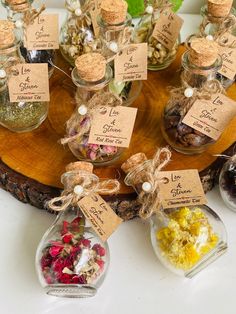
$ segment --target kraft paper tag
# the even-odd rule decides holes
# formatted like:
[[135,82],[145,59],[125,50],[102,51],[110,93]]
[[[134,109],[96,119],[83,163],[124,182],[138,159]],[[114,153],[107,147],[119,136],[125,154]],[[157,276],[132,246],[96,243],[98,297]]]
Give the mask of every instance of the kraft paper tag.
[[169,11],[164,11],[160,16],[160,17],[155,24],[154,30],[152,36],[157,39],[160,43],[168,49],[171,50],[175,44],[180,32],[180,30],[184,21],[179,16],[174,13]]
[[[236,48],[231,48],[219,46],[219,52],[222,58],[222,62],[223,61],[221,69],[220,68],[219,73],[231,80],[234,80],[236,73]],[[228,34],[224,36],[225,42],[230,45],[236,45],[236,37],[230,34]]]
[[35,102],[48,101],[50,100],[49,91],[48,68],[48,64],[19,64],[12,67],[11,70],[12,74],[9,79],[8,83],[10,99],[10,102]]
[[93,27],[95,37],[98,38],[100,30],[100,28],[97,21],[97,18],[100,14],[100,7],[102,0],[95,0],[94,3],[95,4],[94,9],[90,11],[90,14]]
[[59,49],[59,39],[58,41],[59,36],[58,15],[52,15],[46,14],[48,15],[40,15],[34,20],[33,24],[27,26],[25,37],[25,47],[29,50],[40,50]]
[[88,143],[94,144],[115,146],[118,147],[129,147],[134,125],[137,112],[137,108],[132,108],[120,106],[115,107],[101,107],[94,111],[92,123]]
[[104,199],[97,194],[94,193],[81,199],[78,204],[84,215],[90,222],[94,230],[98,235],[101,239],[104,243],[110,236],[118,227],[122,223],[122,219],[117,216],[111,208],[104,200]]
[[163,183],[160,183],[159,187],[160,189],[160,197],[163,208],[173,208],[183,206],[196,206],[208,203],[207,202],[201,182],[198,171],[194,169],[189,170],[169,171],[161,171],[159,175],[159,179],[163,179]]
[[202,99],[196,100],[193,105],[184,118],[182,122],[187,125],[215,140],[217,140],[220,136],[229,122],[233,119],[236,112],[236,102],[224,95],[219,93],[212,96],[210,100],[206,100]]
[[147,43],[142,43],[140,44],[131,44],[117,55],[115,59],[115,80],[118,81],[123,81],[123,82],[127,81],[146,80],[147,78],[147,53],[148,49],[147,47]]

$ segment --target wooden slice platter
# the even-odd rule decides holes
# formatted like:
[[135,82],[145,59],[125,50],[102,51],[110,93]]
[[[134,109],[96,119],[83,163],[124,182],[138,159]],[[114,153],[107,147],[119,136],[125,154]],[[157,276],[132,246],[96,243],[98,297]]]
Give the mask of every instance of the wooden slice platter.
[[[50,81],[51,99],[48,119],[36,130],[32,132],[15,134],[0,126],[0,186],[22,201],[33,205],[39,208],[44,208],[47,200],[60,194],[61,185],[60,177],[68,163],[76,160],[68,148],[63,146],[58,142],[65,134],[65,123],[71,115],[75,107],[74,96],[75,89],[71,80],[56,69]],[[133,105],[138,107],[138,114],[130,147],[114,165],[95,169],[95,173],[101,178],[119,178],[123,183],[123,175],[120,169],[120,164],[133,154],[142,151],[150,158],[157,148],[166,145],[160,131],[160,119],[162,111],[169,97],[166,88],[171,85],[178,85],[181,55],[184,51],[184,47],[180,46],[175,62],[168,69],[157,72],[149,72],[147,81],[143,83],[143,88],[140,95]],[[199,170],[205,190],[209,190],[213,187],[224,160],[213,155],[224,153],[232,155],[234,151],[234,145],[236,141],[236,118],[234,118],[217,143],[213,145],[202,155],[186,156],[173,151],[172,161],[166,169],[171,170],[194,168]],[[135,192],[123,184],[118,195],[108,199],[113,207],[122,218],[127,219],[133,218],[136,214],[138,209]],[[70,74],[69,66],[58,53],[58,66]],[[234,84],[228,91],[228,95],[236,101],[236,89]]]

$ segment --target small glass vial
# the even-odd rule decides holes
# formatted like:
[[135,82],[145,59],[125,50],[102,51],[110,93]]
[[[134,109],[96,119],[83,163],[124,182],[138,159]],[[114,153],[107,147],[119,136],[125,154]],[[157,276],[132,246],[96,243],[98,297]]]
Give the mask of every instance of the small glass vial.
[[[223,32],[225,28],[225,34],[229,33],[236,36],[236,10],[232,6],[234,0],[222,0],[224,1],[207,0],[207,4],[201,8],[201,15],[203,16],[203,20],[200,29],[202,29],[202,35],[208,36],[210,35],[214,39],[217,34],[221,33],[221,37],[223,36]],[[232,80],[217,72],[217,78],[225,88],[229,87],[235,82],[235,78]],[[231,24],[230,28],[227,27]]]
[[181,122],[182,121],[196,99],[192,96],[196,90],[200,90],[205,83],[209,81],[213,81],[216,77],[216,75],[222,64],[221,58],[218,54],[217,44],[215,42],[202,38],[196,38],[191,41],[189,50],[182,55],[182,65],[183,69],[182,76],[182,90],[180,96],[176,97],[175,93],[171,96],[163,112],[161,123],[161,128],[163,136],[169,145],[177,151],[189,155],[201,153],[207,149],[209,145],[214,143],[215,141],[209,137]]
[[10,102],[8,86],[8,78],[12,75],[12,71],[11,67],[20,63],[24,63],[24,59],[21,54],[20,49],[20,42],[14,32],[14,25],[11,21],[1,21],[0,22],[0,124],[6,128],[14,132],[26,132],[36,128],[46,119],[48,111],[48,102]]
[[[169,209],[164,209],[160,206],[152,209],[154,213],[150,218],[150,233],[153,249],[160,262],[167,268],[174,273],[180,276],[191,278],[215,260],[225,252],[227,248],[227,237],[225,227],[219,216],[211,209],[204,204],[199,206],[188,206]],[[139,196],[140,193],[155,193],[155,191],[149,192],[152,187],[150,181],[150,164],[153,160],[148,160],[144,154],[140,153],[129,158],[122,166],[123,171],[127,174],[125,180],[126,185],[133,187]],[[150,212],[150,208],[146,208],[146,212]],[[146,206],[153,206],[149,204]]]
[[[176,41],[175,45],[170,50],[163,46],[157,39],[152,36],[155,26],[162,13],[163,14],[168,14],[169,11],[165,11],[166,5],[163,8],[160,2],[157,7],[154,7],[154,1],[150,1],[152,3],[147,6],[144,14],[135,29],[134,40],[135,43],[139,43],[148,42],[148,69],[154,71],[162,70],[166,68],[175,60],[178,48],[180,43],[179,38]],[[153,2],[153,6],[151,5]]]
[[68,145],[73,154],[80,160],[85,160],[97,165],[102,165],[113,162],[119,157],[123,150],[121,148],[109,145],[88,144],[88,142],[91,125],[91,108],[107,106],[109,109],[109,105],[106,101],[106,95],[112,95],[108,90],[108,85],[112,78],[112,70],[110,66],[106,64],[106,60],[101,54],[95,53],[89,53],[81,56],[76,59],[76,66],[72,72],[72,79],[77,88],[76,97],[77,103],[77,107],[73,115],[67,122],[67,137],[69,138]]
[[[117,54],[124,48],[131,43],[133,35],[132,18],[127,12],[127,3],[123,0],[103,0],[101,3],[101,13],[98,17],[98,24],[100,29],[100,33],[99,37],[101,41],[102,45],[102,53],[106,59],[113,58]],[[140,93],[142,88],[142,81],[135,81],[119,82],[114,79],[110,82],[109,87],[110,91],[116,94],[123,99],[123,106],[129,106],[136,100]],[[111,61],[112,68],[114,68],[114,63],[115,62]]]
[[229,158],[229,159],[224,165],[221,171],[219,181],[220,192],[223,199],[227,207],[231,209],[236,212],[236,155],[232,156],[234,157]]
[[54,70],[52,64],[55,64],[56,54],[55,50],[50,49],[46,50],[28,50],[24,45],[24,41],[25,27],[27,27],[24,22],[26,16],[30,14],[34,10],[32,6],[33,1],[27,0],[6,0],[7,8],[8,20],[14,22],[18,30],[19,34],[21,38],[20,49],[21,53],[24,58],[26,63],[48,63],[49,78],[51,77]]
[[[77,298],[81,298],[94,296],[104,280],[109,266],[109,250],[107,242],[102,242],[94,232],[86,220],[79,207],[75,205],[70,205],[62,210],[52,225],[45,233],[38,246],[36,254],[36,269],[40,283],[48,295],[60,297]],[[82,162],[77,162],[68,165],[66,169],[67,172],[62,175],[62,182],[65,187],[69,187],[75,183],[79,184],[75,186],[74,191],[81,190],[82,186],[80,185],[86,175],[92,178],[93,183],[100,180],[92,172],[91,164]]]
[[101,45],[98,39],[95,38],[91,17],[89,12],[90,0],[66,0],[65,4],[67,12],[67,18],[64,23],[61,29],[60,34],[60,50],[64,58],[73,66],[75,65],[75,61],[77,57],[83,54],[91,52],[99,52],[101,48]]

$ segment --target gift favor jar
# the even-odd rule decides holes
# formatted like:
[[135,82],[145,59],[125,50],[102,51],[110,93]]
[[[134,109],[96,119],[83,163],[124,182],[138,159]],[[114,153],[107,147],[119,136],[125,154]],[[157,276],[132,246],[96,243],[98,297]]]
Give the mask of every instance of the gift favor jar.
[[[98,17],[99,33],[99,37],[101,41],[102,45],[102,53],[106,59],[111,60],[110,64],[114,69],[114,64],[113,60],[117,54],[118,54],[130,44],[131,44],[133,35],[132,18],[127,12],[127,3],[123,0],[102,0],[101,5],[101,12]],[[142,81],[132,81],[123,82],[117,81],[114,79],[110,81],[109,87],[110,91],[116,94],[123,99],[123,106],[129,106],[136,100],[140,93],[142,88]]]
[[[163,112],[161,123],[161,128],[163,136],[169,145],[177,151],[186,154],[196,154],[201,153],[207,149],[209,145],[215,142],[213,139],[205,135],[182,122],[184,118],[194,103],[200,96],[210,98],[213,93],[221,92],[223,89],[218,81],[215,80],[216,75],[222,64],[221,58],[218,54],[217,44],[215,42],[202,38],[196,38],[191,41],[189,50],[182,55],[182,66],[183,70],[181,78],[182,78],[182,86],[179,88],[173,88],[170,98]],[[206,88],[203,86],[209,86]]]
[[14,25],[11,21],[1,21],[0,22],[0,124],[10,130],[16,132],[26,132],[36,128],[46,119],[48,110],[48,102],[26,102],[22,101],[18,102],[10,102],[8,84],[8,80],[10,76],[14,75],[14,69],[12,67],[20,63],[25,63],[24,59],[21,54],[20,49],[20,42],[14,32]]
[[122,103],[113,94],[108,91],[108,85],[112,78],[112,70],[110,66],[106,64],[106,60],[101,54],[95,53],[89,53],[76,58],[76,66],[72,72],[72,79],[77,88],[76,97],[77,107],[71,118],[67,122],[67,134],[62,143],[68,143],[68,145],[73,154],[80,160],[84,160],[92,162],[97,165],[101,165],[113,162],[115,160],[119,157],[123,150],[118,147],[107,145],[101,145],[88,143],[90,130],[93,117],[93,110],[96,108],[103,110],[107,108],[115,102]]
[[166,1],[159,1],[153,0],[148,2],[149,3],[140,21],[135,29],[134,40],[135,43],[139,43],[148,42],[148,69],[154,71],[161,70],[166,68],[175,60],[177,52],[178,47],[180,43],[179,38],[177,39],[175,45],[170,49],[168,49],[161,43],[155,38],[153,36],[153,32],[156,24],[162,14],[167,15],[171,6],[171,4]]
[[[53,203],[60,199],[64,208],[60,208],[61,211],[52,225],[45,233],[38,246],[36,254],[36,269],[40,283],[45,290],[47,294],[59,297],[81,298],[94,296],[99,288],[102,284],[107,272],[109,264],[109,250],[107,242],[102,242],[94,232],[86,220],[79,207],[75,205],[71,204],[67,201],[63,202],[63,193],[61,197],[51,200],[48,205],[50,209],[54,209]],[[69,190],[74,187],[70,194],[77,194],[83,190],[82,183],[86,181],[84,188],[88,189],[93,185],[98,183],[98,178],[92,172],[91,164],[77,162],[67,166],[66,173],[62,175],[62,182],[65,188],[64,194],[69,194]]]
[[87,0],[66,0],[65,4],[67,12],[67,18],[64,23],[61,29],[60,34],[60,50],[64,58],[73,66],[75,65],[75,61],[77,57],[83,54],[91,52],[98,51],[101,49],[100,41],[95,38],[90,12],[93,8],[91,6],[91,1]]
[[28,50],[25,46],[24,42],[26,38],[25,36],[26,32],[27,24],[33,22],[33,17],[36,13],[40,11],[40,9],[34,9],[31,3],[34,1],[26,0],[5,0],[6,4],[7,4],[8,20],[14,22],[21,38],[20,47],[21,54],[24,58],[26,63],[48,63],[49,79],[52,74],[54,69],[52,64],[55,64],[56,54],[55,50],[50,49],[46,50]]
[[[225,0],[221,1],[211,0],[207,0],[207,4],[201,8],[201,15],[203,16],[203,20],[200,26],[201,35],[208,36],[212,36],[213,39],[219,41],[219,45],[222,45],[222,52],[224,48],[228,46],[227,42],[228,41],[224,39],[224,35],[231,34],[236,36],[236,10],[232,6],[234,0]],[[222,84],[226,88],[230,87],[235,81],[235,78],[233,79],[228,78],[221,74],[217,72],[217,78]],[[235,43],[233,48],[236,49]]]
[[191,278],[215,260],[225,252],[227,248],[227,237],[225,227],[219,216],[210,208],[206,205],[194,206],[185,206],[168,209],[163,209],[159,200],[158,183],[156,187],[156,184],[153,176],[160,164],[153,168],[153,160],[148,160],[144,154],[140,153],[129,158],[121,167],[127,173],[125,180],[126,185],[133,187],[137,193],[141,208],[140,215],[143,218],[149,219],[150,223],[150,233],[152,246],[155,253],[161,263],[172,272],[180,276]]
[[234,157],[229,158],[229,159],[224,165],[221,171],[219,181],[220,192],[223,199],[227,207],[231,209],[236,212],[236,155],[232,156]]

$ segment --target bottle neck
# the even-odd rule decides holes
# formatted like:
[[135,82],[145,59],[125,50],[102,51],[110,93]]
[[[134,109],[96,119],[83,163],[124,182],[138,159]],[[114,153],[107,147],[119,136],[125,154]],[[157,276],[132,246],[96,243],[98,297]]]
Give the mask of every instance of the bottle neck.
[[188,51],[183,54],[182,59],[182,65],[183,69],[182,76],[183,84],[187,84],[189,86],[193,88],[201,88],[203,84],[207,81],[213,80],[216,79],[216,75],[220,68],[221,68],[222,62],[220,55],[212,66],[206,67],[200,67],[195,65],[190,62],[189,57],[189,53]]

